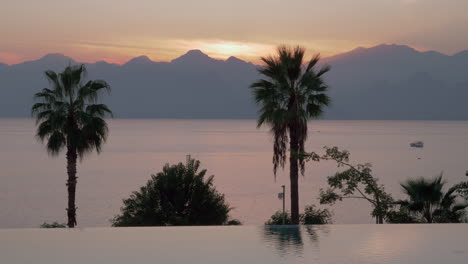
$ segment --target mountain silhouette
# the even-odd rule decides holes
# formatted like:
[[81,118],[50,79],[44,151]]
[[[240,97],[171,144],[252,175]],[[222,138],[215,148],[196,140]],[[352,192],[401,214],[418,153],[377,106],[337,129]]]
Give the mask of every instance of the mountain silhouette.
[[140,57],[136,57],[130,60],[126,63],[123,65],[150,65],[154,63],[153,61],[146,56],[138,56]]
[[202,51],[198,50],[190,50],[185,54],[171,61],[172,63],[183,64],[198,64],[210,62],[214,62],[218,61],[214,59],[203,53]]
[[[332,68],[325,78],[330,87],[330,94],[333,103],[325,112],[324,119],[377,119],[468,120],[468,50],[449,56],[433,51],[422,52],[405,45],[383,45],[367,48],[360,47],[344,53],[322,59],[321,65],[329,64]],[[116,117],[129,118],[232,118],[243,119],[256,118],[256,108],[248,85],[260,77],[256,70],[259,66],[232,56],[225,60],[213,59],[199,50],[191,50],[170,62],[161,62],[153,61],[145,56],[136,57],[121,65],[104,62],[87,63],[89,79],[104,79],[112,85],[112,94],[104,100],[113,110]],[[0,117],[28,117],[34,93],[48,85],[43,72],[48,69],[59,71],[68,65],[78,63],[74,60],[62,54],[49,54],[39,59],[14,65],[0,65],[0,88],[2,92],[0,99]]]

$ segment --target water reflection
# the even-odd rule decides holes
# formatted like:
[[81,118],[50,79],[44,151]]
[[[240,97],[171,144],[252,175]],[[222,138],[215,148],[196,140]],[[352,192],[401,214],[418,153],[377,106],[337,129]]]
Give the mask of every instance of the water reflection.
[[303,248],[303,244],[301,231],[301,227],[296,225],[276,226],[272,225],[270,226],[266,225],[263,230],[264,241],[268,246],[273,246],[277,249],[281,256],[289,254],[293,254],[298,256],[302,255]]
[[263,240],[265,244],[276,249],[280,256],[292,255],[297,256],[302,256],[305,243],[309,242],[313,247],[318,248],[319,246],[319,238],[321,233],[328,234],[329,230],[328,226],[314,226],[310,225],[306,226],[291,225],[281,226],[280,225],[276,226],[272,225],[273,226],[266,226],[262,229]]
[[330,231],[328,225],[312,226],[314,225],[308,225],[304,227],[306,232],[308,235],[310,239],[311,243],[317,247],[319,247],[319,232],[324,235],[328,235]]

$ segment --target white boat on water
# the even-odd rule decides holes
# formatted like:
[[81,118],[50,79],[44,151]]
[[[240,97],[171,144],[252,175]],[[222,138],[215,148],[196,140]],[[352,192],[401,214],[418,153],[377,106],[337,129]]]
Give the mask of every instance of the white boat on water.
[[417,148],[422,148],[424,147],[424,143],[421,141],[416,141],[409,144],[411,145],[409,146]]

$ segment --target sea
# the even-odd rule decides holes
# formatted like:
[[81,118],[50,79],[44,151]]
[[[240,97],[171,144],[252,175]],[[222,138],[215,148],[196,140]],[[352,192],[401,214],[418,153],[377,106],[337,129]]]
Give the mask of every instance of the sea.
[[[214,184],[232,208],[231,215],[246,225],[261,225],[275,212],[282,209],[282,202],[278,197],[282,185],[286,185],[286,210],[290,209],[288,168],[281,169],[274,176],[272,161],[273,141],[268,127],[257,128],[256,120],[182,120],[160,119],[108,119],[110,131],[109,137],[100,154],[93,153],[78,163],[77,207],[78,227],[110,227],[110,220],[119,212],[122,201],[148,181],[151,175],[159,172],[166,163],[173,164],[185,161],[188,155],[201,161],[201,167],[208,170],[208,175],[215,175]],[[468,121],[340,121],[316,120],[310,121],[306,151],[323,153],[323,146],[336,146],[351,153],[351,164],[371,163],[374,175],[396,199],[404,198],[400,184],[410,177],[434,177],[443,174],[447,187],[468,179],[465,175],[468,168]],[[66,222],[67,193],[65,184],[67,179],[65,152],[54,158],[48,155],[44,145],[35,138],[35,122],[31,119],[0,119],[0,228],[14,228],[37,227],[44,222]],[[346,200],[331,206],[320,205],[318,199],[320,188],[327,188],[327,177],[342,169],[331,161],[307,162],[305,174],[299,178],[300,209],[312,204],[332,210],[334,224],[367,224],[376,222],[370,215],[371,206],[365,200]],[[410,142],[424,141],[424,148],[410,148]]]

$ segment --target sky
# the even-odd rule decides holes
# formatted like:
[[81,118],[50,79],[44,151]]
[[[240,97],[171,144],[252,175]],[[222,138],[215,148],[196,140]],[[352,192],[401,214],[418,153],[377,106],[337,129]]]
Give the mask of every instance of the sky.
[[123,63],[136,56],[145,55],[155,61],[169,61],[192,49],[199,49],[213,58],[225,59],[232,55],[248,61],[257,62],[260,56],[270,54],[278,44],[302,45],[311,53],[321,53],[324,57],[348,51],[360,46],[368,47],[380,44],[404,44],[420,50],[434,50],[450,55],[468,48],[468,0],[462,0],[261,0],[163,0],[40,0],[0,0],[0,62],[10,64],[39,58],[49,53],[62,53],[81,62],[93,62],[103,60],[116,63]]

